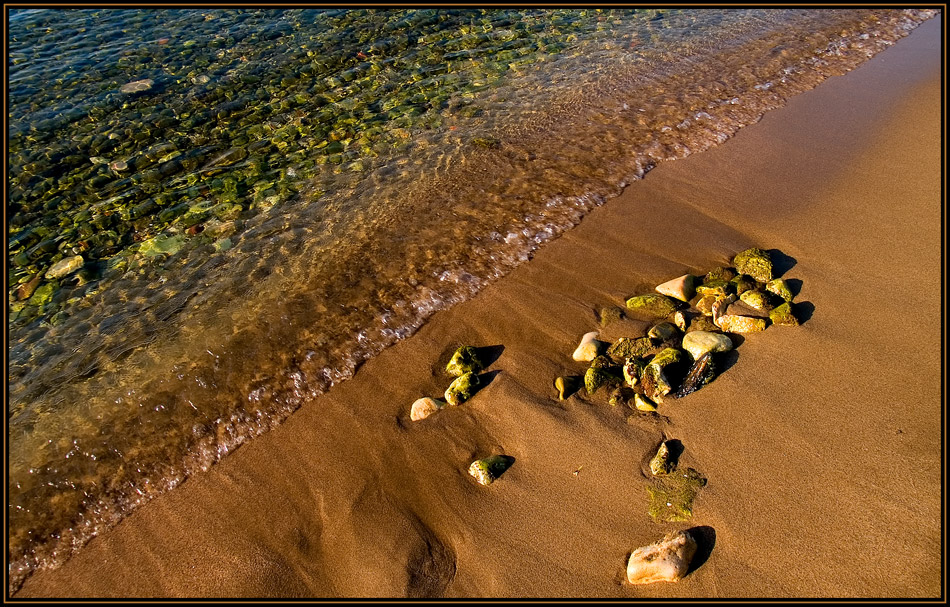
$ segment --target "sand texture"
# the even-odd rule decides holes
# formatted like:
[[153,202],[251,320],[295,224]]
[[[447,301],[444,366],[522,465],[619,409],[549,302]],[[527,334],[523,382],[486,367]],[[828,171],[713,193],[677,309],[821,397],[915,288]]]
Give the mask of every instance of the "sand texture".
[[[846,76],[832,78],[710,151],[662,164],[526,263],[467,302],[437,314],[415,334],[366,363],[353,378],[305,406],[284,423],[143,508],[87,546],[61,568],[31,576],[15,597],[598,597],[610,598],[821,597],[939,597],[941,592],[941,444],[941,25],[939,16]],[[570,357],[585,332],[600,330],[596,312],[686,273],[703,274],[750,246],[779,251],[777,268],[792,284],[804,323],[744,336],[719,378],[692,395],[661,404],[658,417],[607,404],[606,393],[558,400],[553,379],[587,368]],[[649,461],[664,438],[681,441],[680,465],[699,469],[708,480],[687,522],[657,523],[648,514]],[[633,586],[623,581],[630,552],[680,529],[689,529],[700,545],[689,574],[678,582]],[[452,352],[464,343],[491,353],[484,386],[470,401],[415,422],[409,419],[411,403],[424,396],[440,397],[452,379],[442,371]],[[509,469],[489,486],[478,485],[467,471],[473,460],[501,453],[515,459]],[[603,340],[618,337],[636,324],[620,321],[601,333]]]

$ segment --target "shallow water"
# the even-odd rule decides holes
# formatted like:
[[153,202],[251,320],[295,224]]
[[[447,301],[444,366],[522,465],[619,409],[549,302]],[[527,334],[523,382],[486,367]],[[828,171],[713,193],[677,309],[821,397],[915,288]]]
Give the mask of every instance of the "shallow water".
[[[53,566],[131,510],[278,423],[314,396],[350,376],[362,361],[416,330],[432,312],[470,297],[661,161],[709,148],[794,95],[861,63],[930,16],[926,11],[734,10],[550,10],[284,11],[188,10],[16,10],[10,14],[9,122],[9,548],[12,589],[37,567]],[[83,269],[58,278],[44,278],[56,261],[81,255]],[[122,93],[122,85],[148,79],[138,92]]]

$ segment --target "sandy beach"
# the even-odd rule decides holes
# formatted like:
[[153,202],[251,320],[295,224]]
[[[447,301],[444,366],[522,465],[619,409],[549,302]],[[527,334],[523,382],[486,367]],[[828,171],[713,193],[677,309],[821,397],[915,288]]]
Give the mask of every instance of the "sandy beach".
[[[941,139],[941,17],[937,17],[847,75],[830,79],[711,150],[659,166],[521,266],[465,303],[438,313],[416,333],[364,364],[353,377],[297,411],[285,423],[140,509],[57,569],[32,575],[13,598],[61,597],[369,597],[788,598],[939,598],[942,592]],[[716,381],[683,399],[664,401],[656,417],[608,404],[604,392],[559,400],[552,383],[557,376],[582,374],[587,365],[570,359],[583,333],[600,329],[596,312],[685,273],[703,275],[752,245],[777,252],[776,267],[794,288],[802,325],[746,335]],[[664,437],[682,442],[681,466],[693,467],[707,478],[688,522],[656,523],[648,514],[646,463]],[[690,573],[680,582],[631,587],[622,577],[631,551],[678,529],[693,529],[701,547]],[[489,349],[488,383],[470,401],[415,423],[408,418],[411,403],[422,396],[440,396],[451,379],[442,370],[451,353],[462,343]],[[473,459],[493,454],[513,456],[512,467],[491,486],[478,486],[466,471]],[[602,330],[601,339],[612,340],[644,327],[623,320]]]

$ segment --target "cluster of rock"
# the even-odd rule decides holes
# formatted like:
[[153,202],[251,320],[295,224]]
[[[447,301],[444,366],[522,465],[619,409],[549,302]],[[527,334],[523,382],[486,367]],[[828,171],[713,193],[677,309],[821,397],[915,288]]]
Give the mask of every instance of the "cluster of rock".
[[[793,294],[784,279],[773,276],[773,265],[768,251],[751,248],[736,255],[732,267],[719,267],[701,277],[687,274],[658,285],[655,293],[636,295],[626,300],[626,310],[606,309],[601,313],[601,324],[605,325],[626,315],[653,323],[645,335],[622,337],[612,343],[600,341],[596,331],[585,334],[573,355],[574,361],[590,363],[583,376],[583,386],[589,396],[604,388],[610,391],[610,405],[626,404],[637,411],[654,414],[666,398],[683,398],[710,383],[716,376],[716,357],[735,348],[729,334],[759,333],[772,325],[797,326],[799,322],[793,307]],[[652,505],[649,513],[657,521],[686,521],[692,516],[691,504],[697,493],[707,483],[705,477],[692,468],[678,470],[667,440],[663,441],[649,463],[654,482],[648,490]],[[634,550],[628,562],[627,581],[634,584],[679,580],[686,572],[696,549],[696,542],[686,530],[668,535],[657,543]],[[562,401],[579,388],[580,377],[557,377],[555,386]]]
[[[450,375],[455,377],[444,393],[444,399],[424,397],[415,401],[411,408],[410,417],[411,421],[418,421],[426,418],[448,406],[457,406],[469,400],[482,385],[478,373],[486,368],[485,361],[480,357],[476,348],[466,345],[458,348],[448,363],[445,370]],[[488,485],[498,479],[513,463],[513,458],[502,455],[494,455],[472,461],[468,470],[479,484]]]

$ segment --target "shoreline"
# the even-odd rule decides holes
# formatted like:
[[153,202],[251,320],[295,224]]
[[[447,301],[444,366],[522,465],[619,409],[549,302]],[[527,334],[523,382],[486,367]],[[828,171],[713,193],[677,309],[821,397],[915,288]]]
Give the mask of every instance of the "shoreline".
[[[364,364],[351,379],[298,410],[282,425],[237,450],[211,469],[136,511],[57,570],[36,573],[15,596],[575,596],[628,598],[658,596],[937,596],[940,586],[939,455],[930,448],[940,416],[940,336],[923,331],[940,312],[940,281],[939,60],[939,16],[842,78],[831,78],[711,150],[660,166],[471,300],[436,314],[419,331]],[[744,340],[736,363],[702,391],[660,409],[668,421],[645,423],[595,397],[558,402],[550,384],[555,376],[580,370],[569,356],[581,334],[599,328],[593,311],[686,272],[704,273],[750,245],[779,249],[794,260],[785,276],[802,281],[798,301],[812,303],[811,317],[798,329],[775,328]],[[716,538],[706,562],[679,584],[632,588],[619,582],[628,552],[673,530],[649,520],[639,462],[663,434],[683,441],[683,463],[697,468],[710,480],[695,504],[693,520],[675,528],[708,527]],[[408,408],[417,397],[440,394],[447,382],[433,370],[460,343],[504,347],[489,370],[499,372],[470,403],[418,423],[409,421]],[[491,451],[511,454],[517,462],[499,483],[484,489],[467,478],[467,464]],[[903,536],[892,563],[880,563],[879,549]],[[872,328],[864,340],[879,352],[868,357],[852,337]],[[895,393],[893,383],[905,372],[921,378]],[[913,569],[922,552],[934,559]]]

